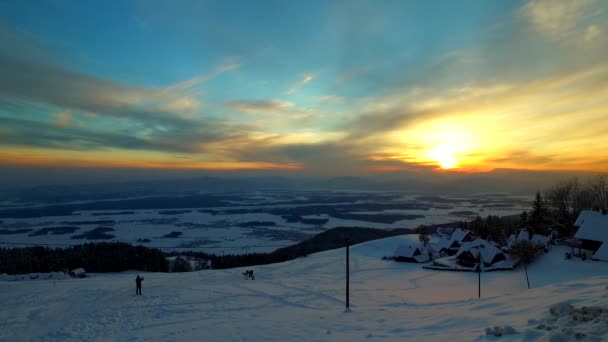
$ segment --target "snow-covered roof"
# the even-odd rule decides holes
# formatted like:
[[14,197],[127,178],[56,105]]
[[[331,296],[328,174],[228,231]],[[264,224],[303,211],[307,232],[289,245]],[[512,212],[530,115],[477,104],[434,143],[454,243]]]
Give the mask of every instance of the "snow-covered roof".
[[394,256],[399,257],[412,258],[418,249],[422,254],[422,249],[419,245],[404,243],[406,244],[399,245],[395,251]]
[[463,243],[463,244],[456,254],[456,257],[460,256],[463,253],[468,251],[474,256],[481,255],[481,261],[485,263],[491,263],[497,254],[503,254],[503,252],[493,244],[488,241],[481,239],[477,239],[472,241]]
[[604,261],[608,261],[608,242],[603,242],[599,249],[593,254],[592,258]]
[[72,273],[75,275],[83,274],[86,273],[84,269],[82,268],[79,268],[72,270]]
[[525,229],[521,229],[517,235],[512,234],[508,239],[507,242],[507,247],[510,248],[517,242],[520,241],[530,241],[530,236],[529,232]]
[[511,234],[508,238],[506,242],[507,242],[507,245],[511,245],[515,240],[516,242],[516,236],[515,234]]
[[436,242],[434,244],[434,250],[440,251],[442,249],[447,248],[451,248],[451,247],[456,241],[453,240],[448,238],[443,238],[445,239],[440,239]]
[[[587,214],[581,221],[580,226],[575,235],[576,238],[581,239],[592,240],[597,241],[608,242],[608,215],[604,215],[600,214],[596,215],[591,215]],[[583,214],[581,212],[580,219]]]
[[588,210],[582,210],[574,224],[575,226],[580,227],[586,219],[591,217],[602,216],[601,212]]
[[471,232],[463,230],[459,228],[455,230],[454,231],[451,236],[451,239],[457,241],[461,241]]
[[528,240],[530,240],[530,236],[529,232],[525,229],[521,229],[517,237],[517,241]]

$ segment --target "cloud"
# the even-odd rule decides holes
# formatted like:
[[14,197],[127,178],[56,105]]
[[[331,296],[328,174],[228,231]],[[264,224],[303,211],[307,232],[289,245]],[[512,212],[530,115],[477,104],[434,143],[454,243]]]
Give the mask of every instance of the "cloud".
[[593,42],[600,39],[603,33],[602,29],[596,25],[592,25],[588,26],[585,32],[584,39],[587,42]]
[[327,96],[322,96],[318,97],[318,101],[324,104],[340,104],[344,103],[344,98],[340,96],[334,95],[325,95]]
[[[192,96],[183,96],[170,101],[160,107],[163,110],[168,112],[185,113],[191,113],[200,109],[201,105],[200,101],[196,98]],[[188,117],[188,115],[185,116]]]
[[241,65],[240,60],[236,59],[224,63],[208,73],[204,73],[196,76],[192,78],[169,86],[163,90],[167,93],[182,93],[191,89],[201,84],[217,77],[225,73],[231,72],[239,68]]
[[3,76],[0,80],[0,97],[33,101],[63,108],[76,109],[118,117],[125,117],[132,116],[142,118],[171,119],[161,113],[145,108],[136,107],[143,103],[152,103],[168,99],[163,93],[153,89],[124,86],[116,83],[95,77],[86,75],[55,65],[20,60],[0,55],[0,72]]
[[228,103],[229,107],[235,110],[247,113],[258,114],[269,114],[274,113],[278,111],[283,111],[293,109],[296,105],[292,102],[274,99],[270,100],[239,100]]
[[[202,141],[215,130],[221,133],[229,124],[220,120],[196,120],[201,106],[200,100],[188,92],[197,85],[221,74],[237,69],[240,64],[234,60],[228,60],[209,73],[163,89],[127,85],[82,73],[56,63],[43,62],[45,47],[32,39],[21,42],[18,38],[22,36],[0,28],[0,34],[13,38],[6,41],[23,51],[31,51],[32,55],[20,56],[9,52],[11,46],[0,45],[0,107],[16,114],[18,108],[29,108],[27,112],[43,115],[56,108],[64,108],[65,112],[55,117],[57,124],[64,126],[82,126],[83,122],[71,120],[70,114],[80,112],[89,120],[99,121],[103,119],[115,125],[120,120],[120,130],[125,134],[168,139],[167,135],[174,134],[179,138],[181,134],[191,134],[193,139],[202,132]],[[42,51],[36,55],[33,51]]]
[[67,127],[71,126],[72,122],[72,112],[68,110],[66,110],[55,114],[55,124],[61,127]]
[[311,73],[307,73],[302,76],[301,80],[290,88],[285,94],[290,95],[296,93],[301,88],[316,78],[316,75]]
[[551,37],[558,40],[566,40],[579,33],[581,23],[588,19],[596,13],[594,7],[596,1],[592,0],[533,0],[522,7],[521,12],[533,25],[538,31]]
[[155,129],[142,129],[138,127],[119,127],[109,130],[86,128],[81,125],[61,126],[30,120],[0,117],[0,125],[8,138],[3,138],[2,145],[7,146],[40,147],[62,150],[82,151],[87,150],[95,151],[111,149],[137,150],[144,151],[182,153],[203,153],[212,152],[206,146],[211,143],[219,143],[228,140],[247,136],[251,130],[249,126],[231,124],[223,121],[211,120],[188,127],[183,127],[179,130],[169,130],[159,127]]

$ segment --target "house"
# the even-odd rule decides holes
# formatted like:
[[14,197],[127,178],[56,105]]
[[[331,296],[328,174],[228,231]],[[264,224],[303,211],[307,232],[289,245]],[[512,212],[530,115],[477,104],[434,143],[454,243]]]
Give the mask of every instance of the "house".
[[599,260],[608,261],[608,215],[602,214],[598,212],[582,211],[576,221],[579,227],[574,237],[575,239],[580,241],[580,250],[588,256],[592,255],[591,258]]
[[480,239],[475,240],[463,243],[462,245],[456,254],[457,263],[462,266],[469,267],[475,267],[480,261],[483,266],[488,267],[500,261],[506,260],[507,258],[506,254],[492,243],[488,241]]
[[394,260],[401,262],[409,262],[420,263],[425,262],[430,260],[428,252],[420,246],[413,243],[405,243],[397,247],[394,254]]
[[471,232],[470,231],[464,230],[457,228],[459,229],[454,230],[454,231],[451,236],[451,239],[460,243],[463,242],[469,242],[474,240],[474,238]]
[[443,238],[433,244],[433,249],[441,254],[448,255],[446,256],[451,256],[455,254],[461,246],[461,243],[455,240],[454,240],[447,238]]
[[453,232],[456,228],[446,227],[438,227],[436,231],[437,234],[442,237],[450,237]]
[[586,210],[582,210],[574,224],[575,227],[580,227],[587,219],[600,216],[603,215],[598,211]]
[[471,232],[458,228],[452,230],[451,236],[441,236],[439,240],[433,244],[433,250],[437,251],[442,255],[452,256],[457,253],[459,249],[463,243],[472,241],[474,240],[473,235]]

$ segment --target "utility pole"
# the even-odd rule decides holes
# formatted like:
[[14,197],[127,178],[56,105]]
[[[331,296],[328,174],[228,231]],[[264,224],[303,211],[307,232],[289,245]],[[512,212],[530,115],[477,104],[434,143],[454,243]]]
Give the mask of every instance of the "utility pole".
[[524,268],[526,276],[527,283],[528,289],[530,289],[530,285],[527,271],[526,263],[524,261]]
[[349,311],[349,262],[349,249],[350,241],[348,238],[346,241],[346,311]]
[[476,270],[478,274],[478,298],[482,297],[481,296],[481,290],[480,292],[481,286],[481,253],[479,253],[478,258],[478,263],[476,269]]

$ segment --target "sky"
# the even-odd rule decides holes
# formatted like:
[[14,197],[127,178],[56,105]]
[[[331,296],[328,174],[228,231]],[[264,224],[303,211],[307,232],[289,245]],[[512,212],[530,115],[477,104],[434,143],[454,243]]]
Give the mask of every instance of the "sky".
[[222,172],[259,171],[316,176],[371,175],[406,172],[484,172],[501,169],[608,173],[608,2],[599,0],[461,1],[265,1],[106,1],[0,1],[0,166],[28,171],[52,168],[99,170],[108,169],[147,170],[202,170]]

